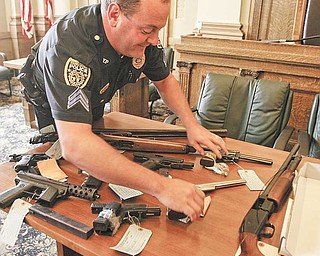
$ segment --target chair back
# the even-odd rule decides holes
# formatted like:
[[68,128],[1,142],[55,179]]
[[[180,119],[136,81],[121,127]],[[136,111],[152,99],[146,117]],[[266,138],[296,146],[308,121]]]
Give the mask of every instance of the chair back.
[[8,81],[8,86],[9,92],[7,93],[5,93],[1,91],[0,94],[4,95],[9,97],[12,96],[12,89],[10,79],[11,81],[12,75],[10,69],[4,66],[3,65],[3,61],[6,61],[7,59],[6,54],[4,52],[0,52],[0,81],[4,81],[4,80]]
[[171,69],[170,70],[171,72],[173,68],[174,58],[174,51],[172,47],[164,47],[164,52],[166,59],[167,66]]
[[209,129],[219,129],[223,128],[228,130],[228,137],[272,147],[281,132],[287,125],[291,112],[293,96],[289,83],[232,76],[231,75],[208,73],[204,81],[200,93],[197,109],[196,119],[204,126]]
[[320,105],[320,94],[316,94],[313,102],[308,123],[308,133],[310,137],[310,141],[309,154],[310,157],[319,158],[320,160]]

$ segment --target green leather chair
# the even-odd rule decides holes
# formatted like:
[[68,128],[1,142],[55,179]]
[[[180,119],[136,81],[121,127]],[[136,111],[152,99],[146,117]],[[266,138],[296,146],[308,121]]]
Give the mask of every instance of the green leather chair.
[[[291,112],[293,96],[289,83],[283,82],[255,79],[222,74],[209,73],[206,76],[200,92],[196,114],[197,120],[205,127],[209,129],[227,129],[227,136],[231,138],[280,149],[284,150],[294,129],[287,125]],[[168,123],[173,123],[174,117],[170,116],[164,121]]]
[[[0,92],[0,94],[2,94],[9,97],[12,96],[12,92],[11,81],[12,75],[10,69],[1,65],[0,66],[0,81],[7,81],[8,83],[8,91],[10,92],[6,93]],[[5,54],[6,53],[0,52],[0,59],[1,57],[2,61],[6,61],[7,59],[7,58]]]
[[309,119],[308,124],[307,131],[298,130],[298,142],[300,145],[299,153],[302,155],[320,159],[320,94],[316,94],[314,98],[313,104],[311,110]]

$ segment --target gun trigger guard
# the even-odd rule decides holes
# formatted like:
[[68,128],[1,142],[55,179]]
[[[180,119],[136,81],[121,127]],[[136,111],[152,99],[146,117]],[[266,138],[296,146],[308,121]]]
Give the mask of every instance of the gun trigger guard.
[[267,227],[269,231],[271,229],[272,232],[271,233],[269,232],[264,232],[259,235],[262,237],[269,238],[273,237],[275,231],[275,227],[274,225],[270,223],[266,223],[265,226],[266,229]]

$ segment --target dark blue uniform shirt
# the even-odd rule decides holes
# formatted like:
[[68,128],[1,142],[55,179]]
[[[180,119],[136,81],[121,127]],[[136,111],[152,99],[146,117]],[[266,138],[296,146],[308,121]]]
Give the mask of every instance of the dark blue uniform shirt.
[[162,47],[156,46],[148,46],[145,51],[145,57],[140,59],[121,56],[112,48],[104,32],[101,14],[100,4],[83,7],[72,11],[59,19],[49,30],[43,39],[37,52],[34,70],[35,79],[37,83],[45,92],[50,108],[49,112],[54,119],[75,122],[91,123],[101,117],[102,117],[105,103],[110,101],[115,92],[126,84],[136,82],[142,72],[150,79],[154,81],[158,81],[166,78],[169,74],[169,70],[165,63]]

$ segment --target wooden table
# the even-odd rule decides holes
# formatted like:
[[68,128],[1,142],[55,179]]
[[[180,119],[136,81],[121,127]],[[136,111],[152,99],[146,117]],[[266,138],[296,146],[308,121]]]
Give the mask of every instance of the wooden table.
[[[245,185],[211,192],[212,202],[205,217],[197,221],[187,224],[171,221],[165,217],[166,209],[156,198],[146,194],[126,201],[128,203],[145,203],[151,206],[160,206],[162,211],[161,216],[142,220],[141,226],[151,230],[153,233],[145,248],[140,255],[156,256],[161,255],[175,256],[180,255],[195,255],[199,256],[216,255],[234,255],[238,247],[238,231],[244,217],[259,194],[259,191],[250,191]],[[87,240],[78,237],[33,216],[29,215],[25,219],[28,224],[57,240],[59,255],[72,255],[67,247],[83,255],[123,255],[109,248],[117,244],[123,236],[129,225],[124,223],[113,237],[94,234]],[[267,182],[277,171],[289,153],[278,150],[227,138],[228,149],[238,149],[243,153],[273,159],[274,162],[272,166],[250,163],[242,161],[237,162],[243,169],[254,169],[263,182]],[[230,164],[230,174],[226,177],[212,173],[199,165],[200,156],[195,154],[177,155],[174,156],[196,163],[193,171],[170,170],[170,174],[175,178],[180,178],[196,184],[229,180],[240,179],[237,173],[238,167]],[[99,127],[103,126],[117,128],[134,128],[149,127],[153,129],[166,127],[177,129],[179,127],[121,113],[114,112],[106,115],[105,119],[95,124]],[[97,215],[92,213],[90,208],[91,202],[70,196],[68,199],[59,201],[54,205],[53,210],[90,226]],[[15,163],[7,163],[0,166],[0,177],[1,181],[0,192],[13,186],[15,174],[12,168]],[[271,219],[276,228],[273,238],[263,240],[275,246],[279,246],[279,240],[285,209],[283,207],[279,213],[274,214]],[[84,174],[78,174],[77,169],[65,161],[60,161],[60,167],[69,175],[68,182],[80,185],[85,178]],[[120,201],[105,183],[99,191],[101,197],[97,202],[105,202]],[[303,162],[310,161],[320,163],[318,159],[304,158]],[[132,158],[132,153],[126,153],[127,157]]]
[[3,65],[11,69],[13,69],[20,70],[23,66],[27,59],[26,56],[25,58],[21,58],[17,59],[9,60],[3,62]]

